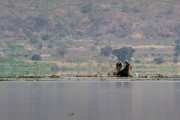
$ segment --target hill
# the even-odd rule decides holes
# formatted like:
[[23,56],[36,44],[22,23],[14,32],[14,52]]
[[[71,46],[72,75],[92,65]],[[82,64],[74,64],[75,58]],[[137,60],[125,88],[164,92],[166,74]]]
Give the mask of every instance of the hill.
[[78,63],[79,62],[87,62],[92,59],[98,63],[113,61],[117,61],[113,58],[100,56],[100,49],[110,45],[113,49],[125,46],[131,46],[135,48],[136,52],[134,58],[137,63],[146,64],[152,63],[154,57],[161,56],[165,58],[167,62],[171,62],[173,54],[174,40],[180,38],[180,1],[178,0],[126,0],[70,0],[1,0],[0,3],[0,49],[0,57],[7,57],[12,56],[19,60],[27,61],[30,60],[33,54],[41,54],[43,61],[62,61]]

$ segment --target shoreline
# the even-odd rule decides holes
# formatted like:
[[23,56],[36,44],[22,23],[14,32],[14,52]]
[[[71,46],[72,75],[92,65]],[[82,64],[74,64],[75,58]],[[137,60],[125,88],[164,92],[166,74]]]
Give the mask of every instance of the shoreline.
[[78,82],[85,81],[89,82],[91,81],[95,81],[93,82],[98,81],[96,82],[101,81],[105,81],[112,82],[110,81],[124,82],[137,81],[142,82],[147,81],[151,82],[149,81],[179,81],[180,83],[180,77],[58,77],[54,78],[44,77],[31,77],[27,78],[29,77],[24,78],[16,77],[0,77],[0,81],[28,81],[26,82],[31,81],[40,81],[44,82],[49,81],[80,81]]

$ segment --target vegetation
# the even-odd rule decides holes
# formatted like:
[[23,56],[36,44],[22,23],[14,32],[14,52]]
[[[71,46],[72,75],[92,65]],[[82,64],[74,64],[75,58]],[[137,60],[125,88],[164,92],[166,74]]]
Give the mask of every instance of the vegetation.
[[155,57],[153,61],[155,62],[153,63],[160,64],[164,63],[164,61],[162,57],[157,57],[156,59]]
[[93,9],[93,4],[89,3],[87,4],[82,5],[81,10],[82,13],[91,13]]
[[112,52],[112,48],[109,46],[105,46],[107,47],[101,48],[100,54],[104,56],[109,56]]
[[35,61],[40,61],[41,60],[41,56],[37,54],[35,54],[32,56],[32,60]]
[[50,40],[50,35],[46,34],[44,35],[42,35],[42,40]]
[[39,36],[32,36],[34,35],[30,36],[30,41],[29,39],[30,44],[37,44],[39,42],[38,37]]
[[64,57],[64,56],[67,52],[68,51],[64,48],[61,48],[57,50],[57,52],[58,56],[63,57]]
[[[113,65],[117,58],[122,61],[125,59],[133,59],[137,61],[134,66],[145,71],[150,66],[155,67],[147,70],[156,71],[156,66],[166,66],[166,64],[173,64],[172,62],[177,63],[179,55],[178,49],[179,46],[175,43],[177,45],[172,44],[172,39],[178,39],[180,34],[179,19],[178,13],[179,5],[179,0],[165,0],[160,2],[156,0],[136,0],[132,1],[128,0],[124,1],[120,0],[95,1],[79,0],[68,1],[58,0],[12,0],[2,0],[0,3],[1,12],[0,17],[0,57],[6,59],[12,58],[17,61],[22,61],[35,64],[31,57],[35,54],[41,55],[41,61],[38,62],[50,63],[48,62],[56,63],[58,66],[49,67],[50,71],[57,72],[65,71],[72,72],[92,71],[98,72],[104,70],[104,75],[108,70],[113,69]],[[136,52],[131,51],[134,54],[127,57],[122,58],[117,54],[113,54],[117,57],[111,56],[112,50],[123,47],[132,46]],[[160,54],[163,57],[164,63],[154,66],[154,58],[158,58]],[[3,70],[11,71],[14,75],[18,72],[13,71],[13,67],[7,67],[7,64],[1,66]],[[64,66],[64,61],[68,62]],[[95,66],[91,66],[92,61]],[[121,55],[128,54],[123,52]],[[111,46],[111,48],[105,47],[106,46]],[[75,65],[71,67],[72,64],[76,64]],[[19,68],[25,70],[24,68]]]
[[131,59],[133,56],[135,52],[135,51],[136,50],[131,47],[124,47],[122,48],[113,50],[112,53],[114,55],[118,58],[118,61],[123,61],[124,62],[126,60],[131,61]]
[[35,75],[46,75],[55,74],[56,72],[57,71],[52,71],[51,68],[56,65],[51,63],[50,65],[49,63],[35,62],[31,63],[20,61],[15,60],[11,58],[0,58],[0,76],[11,76],[24,75],[28,76]]

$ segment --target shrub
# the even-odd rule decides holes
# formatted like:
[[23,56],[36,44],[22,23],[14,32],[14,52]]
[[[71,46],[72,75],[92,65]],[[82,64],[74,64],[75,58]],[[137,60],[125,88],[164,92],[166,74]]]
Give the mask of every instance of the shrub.
[[112,52],[112,48],[109,46],[105,46],[107,47],[101,48],[100,54],[104,56],[109,56]]
[[57,51],[58,55],[60,55],[61,57],[65,57],[64,56],[67,52],[68,51],[64,48],[59,49]]
[[37,44],[39,42],[38,37],[39,36],[31,36],[29,41],[31,45],[32,44]]
[[40,61],[41,60],[41,56],[37,54],[34,54],[31,59],[35,61]]
[[24,29],[24,33],[29,39],[32,35],[32,33],[31,29],[27,28]]
[[90,3],[86,4],[81,7],[81,12],[84,13],[88,13],[92,12],[93,8],[93,5]]
[[123,4],[121,7],[122,11],[125,12],[130,12],[132,8],[131,7],[131,6],[127,4]]
[[161,64],[165,62],[164,61],[162,57],[156,57],[158,58],[154,58],[153,62],[157,64]]
[[42,40],[50,40],[50,35],[46,34],[41,36]]
[[41,28],[47,24],[48,24],[48,20],[43,16],[42,15],[35,18],[36,25],[37,27],[41,27]]

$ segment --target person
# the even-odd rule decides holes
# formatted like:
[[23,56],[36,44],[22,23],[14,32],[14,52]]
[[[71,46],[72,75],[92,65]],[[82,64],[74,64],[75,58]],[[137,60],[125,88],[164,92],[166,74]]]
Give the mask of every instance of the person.
[[119,66],[118,62],[116,65],[116,69],[118,70]]
[[121,62],[116,64],[116,68],[119,72],[122,68],[122,63]]
[[127,59],[125,62],[126,67],[128,64],[129,66],[129,63]]
[[132,72],[132,67],[128,61],[126,60],[124,64],[122,66],[122,63],[117,63],[116,65],[117,73],[115,75],[119,77],[127,77],[131,76]]

